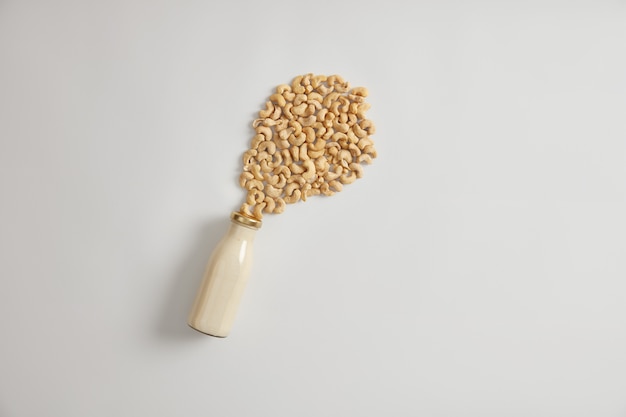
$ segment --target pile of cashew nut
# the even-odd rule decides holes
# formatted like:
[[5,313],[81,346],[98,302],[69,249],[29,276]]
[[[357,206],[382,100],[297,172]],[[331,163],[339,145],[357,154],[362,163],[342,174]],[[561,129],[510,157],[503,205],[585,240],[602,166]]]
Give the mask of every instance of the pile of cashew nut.
[[362,163],[369,164],[377,154],[370,136],[376,131],[373,123],[364,116],[370,105],[364,101],[369,92],[363,87],[351,88],[338,74],[329,76],[308,74],[294,78],[292,85],[279,85],[253,124],[256,134],[252,140],[251,148],[243,154],[243,172],[239,179],[240,185],[247,190],[246,202],[241,206],[240,213],[261,220],[264,213],[283,213],[286,204],[291,204],[315,195],[331,195],[342,190],[344,184],[350,184],[363,175]]

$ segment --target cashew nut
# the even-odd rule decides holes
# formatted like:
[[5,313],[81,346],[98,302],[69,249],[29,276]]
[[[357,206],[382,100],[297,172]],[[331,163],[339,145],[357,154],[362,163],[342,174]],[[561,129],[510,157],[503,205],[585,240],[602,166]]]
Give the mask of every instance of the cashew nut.
[[252,165],[250,171],[254,176],[255,179],[260,181],[264,180],[263,174],[262,174],[260,165]]
[[242,172],[242,173],[239,178],[239,183],[241,187],[245,187],[247,182],[255,177],[254,176],[251,172]]
[[286,92],[290,92],[291,90],[291,86],[287,84],[283,84],[276,87],[276,93],[281,94],[281,95]]
[[276,204],[275,199],[268,197],[264,199],[264,201],[266,205],[264,209],[265,212],[268,213],[273,213],[275,209]]
[[267,153],[273,155],[276,151],[276,144],[273,142],[269,141],[265,141],[261,143],[260,143],[257,149],[258,149],[259,152],[267,151]]
[[249,191],[256,189],[259,190],[263,190],[264,187],[262,182],[260,180],[254,179],[249,181],[248,181],[245,186]]
[[356,163],[351,163],[349,166],[350,169],[355,173],[357,178],[362,178],[363,174],[363,168],[360,164]]
[[258,152],[254,149],[250,149],[243,154],[243,161],[244,169],[249,166],[253,163],[254,159]]
[[313,125],[316,121],[317,120],[315,115],[311,115],[305,118],[301,117],[297,120],[301,123],[302,126],[309,126]]
[[269,101],[265,103],[266,109],[264,110],[259,111],[259,117],[264,118],[266,118],[270,116],[274,111],[274,106],[272,102],[270,101]]
[[260,202],[264,201],[265,197],[264,193],[260,190],[255,189],[249,193],[248,194],[247,198],[246,203],[250,205],[254,205],[256,203],[260,203]]
[[371,164],[372,162],[372,157],[368,154],[362,154],[357,158],[357,162],[360,163],[364,162],[367,164]]
[[369,93],[366,87],[356,87],[351,90],[351,93],[357,96],[367,97]]
[[280,94],[274,94],[270,96],[270,101],[277,104],[281,107],[285,106],[286,102],[286,100],[284,96]]
[[267,184],[264,189],[265,190],[265,194],[270,197],[275,198],[279,197],[282,193],[282,190],[274,187],[270,184]]
[[316,179],[316,170],[314,162],[310,159],[303,161],[303,167],[305,168],[305,172],[302,173],[302,177],[309,182],[311,182],[315,177]]
[[261,202],[261,203],[256,204],[253,212],[254,217],[258,219],[261,219],[263,215],[262,214],[263,209],[265,208],[266,204],[265,202]]
[[257,133],[264,136],[265,138],[265,140],[271,140],[273,135],[272,129],[270,127],[264,126],[258,126],[256,129]]
[[278,198],[275,200],[276,206],[274,210],[274,213],[280,214],[280,213],[284,212],[285,206],[286,205],[284,199],[280,198]]
[[351,171],[347,171],[347,172],[342,175],[341,175],[340,179],[341,183],[345,184],[349,184],[355,181],[356,179],[357,178],[355,173]]

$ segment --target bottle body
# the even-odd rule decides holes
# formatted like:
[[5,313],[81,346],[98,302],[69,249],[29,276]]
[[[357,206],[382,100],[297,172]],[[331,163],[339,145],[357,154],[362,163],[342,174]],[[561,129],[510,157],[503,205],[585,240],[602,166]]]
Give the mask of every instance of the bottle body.
[[233,220],[227,233],[219,243],[210,258],[201,284],[188,319],[189,326],[200,332],[217,337],[225,337],[229,334],[236,315],[237,310],[251,271],[254,238],[258,227],[255,227],[238,222],[232,215]]

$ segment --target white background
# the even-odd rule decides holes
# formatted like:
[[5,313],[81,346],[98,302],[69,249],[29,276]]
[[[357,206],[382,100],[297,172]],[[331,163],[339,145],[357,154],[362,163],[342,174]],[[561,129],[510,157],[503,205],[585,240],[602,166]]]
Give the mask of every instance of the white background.
[[[626,1],[274,1],[270,2],[148,1],[4,1],[0,5],[0,416],[331,416],[624,417],[626,411]],[[274,87],[306,72],[343,75],[352,85],[369,87],[379,157],[361,179],[332,198],[317,198],[289,207],[281,216],[267,216],[257,237],[254,270],[231,336],[221,341],[189,330],[185,319],[209,255],[245,195],[237,184],[241,156],[253,137],[250,123]]]

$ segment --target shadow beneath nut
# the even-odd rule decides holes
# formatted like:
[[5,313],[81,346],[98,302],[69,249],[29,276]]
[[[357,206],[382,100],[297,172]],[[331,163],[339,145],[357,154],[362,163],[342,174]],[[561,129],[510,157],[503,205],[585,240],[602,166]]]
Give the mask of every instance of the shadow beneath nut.
[[206,265],[212,252],[221,238],[225,235],[229,226],[229,219],[226,217],[210,221],[198,230],[196,237],[191,242],[188,254],[181,262],[171,279],[171,288],[164,302],[162,314],[159,318],[157,329],[158,338],[171,341],[182,340],[189,340],[201,338],[207,338],[207,336],[196,331],[187,325],[187,318],[196,294],[201,282]]

